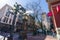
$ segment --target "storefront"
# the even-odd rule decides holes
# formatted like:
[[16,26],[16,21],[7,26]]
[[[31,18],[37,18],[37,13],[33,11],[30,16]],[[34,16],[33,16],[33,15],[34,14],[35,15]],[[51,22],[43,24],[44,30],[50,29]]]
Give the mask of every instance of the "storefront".
[[60,0],[55,0],[51,1],[48,1],[48,5],[50,5],[49,8],[49,9],[52,13],[53,22],[57,35],[57,39],[60,40]]

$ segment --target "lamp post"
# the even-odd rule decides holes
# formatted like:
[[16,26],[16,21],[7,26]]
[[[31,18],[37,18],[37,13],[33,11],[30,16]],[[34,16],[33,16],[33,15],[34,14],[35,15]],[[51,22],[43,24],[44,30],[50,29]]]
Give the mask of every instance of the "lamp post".
[[[10,28],[11,29],[11,32],[10,32],[10,39],[9,40],[13,40],[13,34],[15,30],[14,29],[16,28],[16,24],[15,23],[16,22],[16,16],[17,16],[17,13],[20,13],[21,14],[21,13],[24,13],[26,10],[22,6],[16,3],[14,6],[16,8],[11,11],[15,11],[13,13],[14,14],[13,22],[12,22],[12,26]],[[12,13],[12,12],[11,13]]]

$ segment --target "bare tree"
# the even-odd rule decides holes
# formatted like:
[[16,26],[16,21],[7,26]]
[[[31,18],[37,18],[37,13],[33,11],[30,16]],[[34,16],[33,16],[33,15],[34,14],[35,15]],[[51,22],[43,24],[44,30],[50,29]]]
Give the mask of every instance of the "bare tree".
[[34,11],[33,15],[35,18],[35,22],[37,20],[39,23],[40,25],[41,19],[41,15],[42,11],[41,4],[41,0],[37,0],[39,1],[27,3],[26,8],[28,10],[33,10]]

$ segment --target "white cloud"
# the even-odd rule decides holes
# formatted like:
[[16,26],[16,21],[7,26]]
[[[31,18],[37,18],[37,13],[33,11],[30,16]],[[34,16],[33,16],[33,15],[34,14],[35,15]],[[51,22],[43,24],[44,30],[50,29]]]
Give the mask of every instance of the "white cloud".
[[6,4],[11,5],[11,6],[15,4],[14,3],[17,1],[15,0],[0,0],[0,8]]
[[22,5],[26,4],[25,3],[24,1],[20,0],[0,0],[0,8],[6,4],[11,5],[9,6],[13,6],[15,3],[16,2],[17,2]]

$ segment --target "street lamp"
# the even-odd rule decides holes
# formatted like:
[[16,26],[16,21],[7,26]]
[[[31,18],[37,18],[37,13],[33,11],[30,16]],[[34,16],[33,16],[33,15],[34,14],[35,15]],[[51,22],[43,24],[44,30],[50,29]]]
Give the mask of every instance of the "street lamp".
[[[16,29],[16,25],[15,24],[17,13],[22,13],[18,10],[22,10],[22,12],[23,12],[27,11],[20,5],[16,3],[14,6],[16,8],[11,10],[14,11],[14,13],[13,11],[14,16],[11,28],[10,27],[11,30],[10,35],[10,39],[8,40],[13,40],[13,34],[15,30],[13,29]],[[12,13],[12,12],[11,11],[11,13]]]

